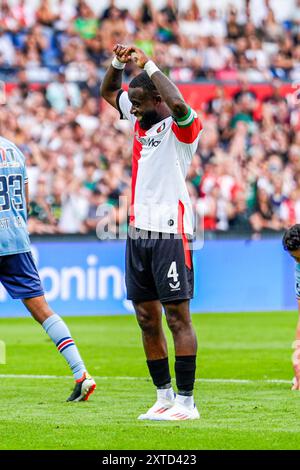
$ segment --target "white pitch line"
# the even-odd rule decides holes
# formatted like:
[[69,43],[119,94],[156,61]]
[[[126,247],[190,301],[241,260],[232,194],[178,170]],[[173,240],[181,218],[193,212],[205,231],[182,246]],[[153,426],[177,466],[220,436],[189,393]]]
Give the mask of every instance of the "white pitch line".
[[[211,378],[198,378],[195,382],[209,383],[248,384],[258,384],[262,383],[269,384],[291,384],[293,380],[271,379],[252,380],[244,379],[233,379]],[[16,374],[0,374],[0,379],[12,378],[15,379],[61,379],[70,380],[73,378],[68,376],[44,375]],[[92,376],[98,380],[109,380],[113,379],[120,380],[136,381],[141,380],[150,380],[150,378],[144,377],[122,376]]]

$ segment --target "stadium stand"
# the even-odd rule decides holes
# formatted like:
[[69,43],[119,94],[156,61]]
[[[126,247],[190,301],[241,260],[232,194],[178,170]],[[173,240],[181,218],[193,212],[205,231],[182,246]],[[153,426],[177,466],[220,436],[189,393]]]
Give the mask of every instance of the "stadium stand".
[[[177,12],[174,1],[168,0],[160,10],[149,0],[141,1],[135,11],[117,8],[113,1],[99,14],[85,1],[71,2],[60,0],[55,4],[42,0],[35,9],[32,3],[21,0],[12,4],[3,0],[0,7],[0,78],[6,85],[6,103],[0,107],[1,134],[16,143],[26,155],[30,187],[31,211],[29,229],[32,234],[87,233],[94,232],[98,222],[105,224],[110,218],[117,221],[117,231],[125,231],[127,222],[126,208],[118,197],[130,195],[131,153],[131,134],[126,122],[119,120],[118,113],[100,101],[99,86],[105,70],[112,58],[112,48],[115,43],[135,43],[144,50],[171,79],[184,85],[191,82],[195,93],[202,88],[201,97],[192,104],[202,118],[205,128],[188,175],[188,186],[196,211],[204,216],[204,228],[208,231],[260,233],[266,231],[276,232],[300,221],[300,116],[298,84],[300,77],[300,0],[295,2],[292,15],[280,20],[268,0],[254,0],[260,4],[260,17],[254,16],[250,1],[244,1],[242,10],[232,6],[221,12],[212,7],[202,11],[200,1],[192,0],[189,9]],[[139,72],[133,64],[128,64],[124,76],[127,83]],[[97,206],[106,203],[111,209],[108,214],[98,217]],[[268,91],[262,96],[259,90],[260,82],[269,83]],[[204,93],[210,83],[215,83],[214,93]],[[230,94],[227,89],[233,82],[236,86]]]

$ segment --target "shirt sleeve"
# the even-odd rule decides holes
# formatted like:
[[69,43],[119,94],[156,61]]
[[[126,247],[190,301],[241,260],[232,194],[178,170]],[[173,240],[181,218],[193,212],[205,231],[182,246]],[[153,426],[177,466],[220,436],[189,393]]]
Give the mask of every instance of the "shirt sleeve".
[[297,299],[300,300],[300,264],[298,264],[296,265],[295,276],[295,291]]
[[28,176],[26,167],[24,164],[24,183],[27,184],[28,182]]
[[183,143],[188,144],[192,144],[199,136],[202,129],[202,125],[200,120],[196,113],[193,109],[189,107],[186,115],[181,118],[174,118],[173,117],[174,121],[172,125],[172,130],[178,140]]
[[136,119],[134,115],[130,113],[130,112],[132,105],[128,97],[128,93],[124,90],[120,90],[116,100],[118,109],[120,114],[120,118],[129,120],[133,127],[135,125]]
[[19,159],[20,157],[22,161],[23,171],[24,184],[28,183],[28,177],[26,165],[26,158],[25,156],[18,147],[15,147],[16,150],[19,155]]

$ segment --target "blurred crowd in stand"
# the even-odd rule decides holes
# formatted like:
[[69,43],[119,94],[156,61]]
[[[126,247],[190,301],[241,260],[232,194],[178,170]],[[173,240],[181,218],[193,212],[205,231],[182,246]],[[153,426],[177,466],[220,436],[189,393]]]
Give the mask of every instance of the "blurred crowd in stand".
[[[113,2],[98,16],[85,1],[72,2],[61,0],[53,4],[47,0],[41,0],[35,11],[29,2],[22,0],[12,6],[6,0],[2,0],[0,8],[0,79],[17,84],[7,93],[5,105],[0,106],[0,133],[17,144],[26,156],[30,188],[31,214],[28,227],[31,233],[40,234],[106,232],[108,223],[110,232],[125,233],[127,224],[127,201],[130,195],[132,133],[126,121],[120,121],[117,111],[101,102],[98,91],[101,80],[112,59],[112,49],[115,43],[134,43],[143,49],[171,79],[177,82],[218,81],[215,97],[200,103],[196,109],[203,121],[204,129],[188,175],[188,187],[195,210],[199,214],[197,230],[247,232],[280,231],[300,220],[300,94],[296,90],[285,96],[280,92],[283,81],[300,81],[300,4],[299,0],[291,18],[280,24],[267,0],[260,0],[264,15],[259,22],[251,17],[251,1],[245,1],[241,12],[230,5],[222,17],[214,7],[203,14],[200,1],[192,0],[187,11],[177,12],[174,0],[168,0],[160,11],[148,0],[141,1],[137,11],[121,10]],[[271,82],[271,93],[261,101],[251,83]],[[127,82],[140,71],[130,62],[126,67],[124,78]],[[224,92],[224,83],[237,82],[237,90],[230,99]]]

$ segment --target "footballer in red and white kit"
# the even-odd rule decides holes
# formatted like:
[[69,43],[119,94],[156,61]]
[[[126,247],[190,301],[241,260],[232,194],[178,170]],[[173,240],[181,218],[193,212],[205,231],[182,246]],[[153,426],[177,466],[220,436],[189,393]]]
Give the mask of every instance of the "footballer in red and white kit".
[[200,120],[192,109],[188,108],[187,116],[176,120],[170,116],[157,123],[147,130],[141,128],[138,120],[131,112],[132,105],[127,92],[121,91],[117,99],[117,103],[122,117],[129,120],[134,130],[132,173],[132,201],[130,223],[140,229],[169,233],[185,233],[193,236],[193,216],[190,198],[185,181],[189,165],[197,148],[200,132],[202,128]]
[[[103,80],[101,87],[101,95],[120,112],[120,117],[129,120],[133,129],[132,180],[132,192],[129,228],[126,249],[126,275],[127,297],[132,300],[141,330],[148,368],[157,392],[157,402],[138,419],[161,420],[184,420],[200,418],[193,398],[196,364],[197,342],[190,315],[189,302],[193,295],[193,272],[192,253],[189,241],[193,235],[193,216],[191,203],[185,181],[189,165],[196,151],[202,126],[197,114],[185,102],[178,89],[141,50],[133,46],[116,45],[114,49],[115,57]],[[175,370],[177,394],[172,389],[166,341],[162,326],[162,307],[165,312],[168,325],[172,333],[175,347]],[[143,71],[131,81],[127,93],[121,88],[123,68],[132,59]]]

